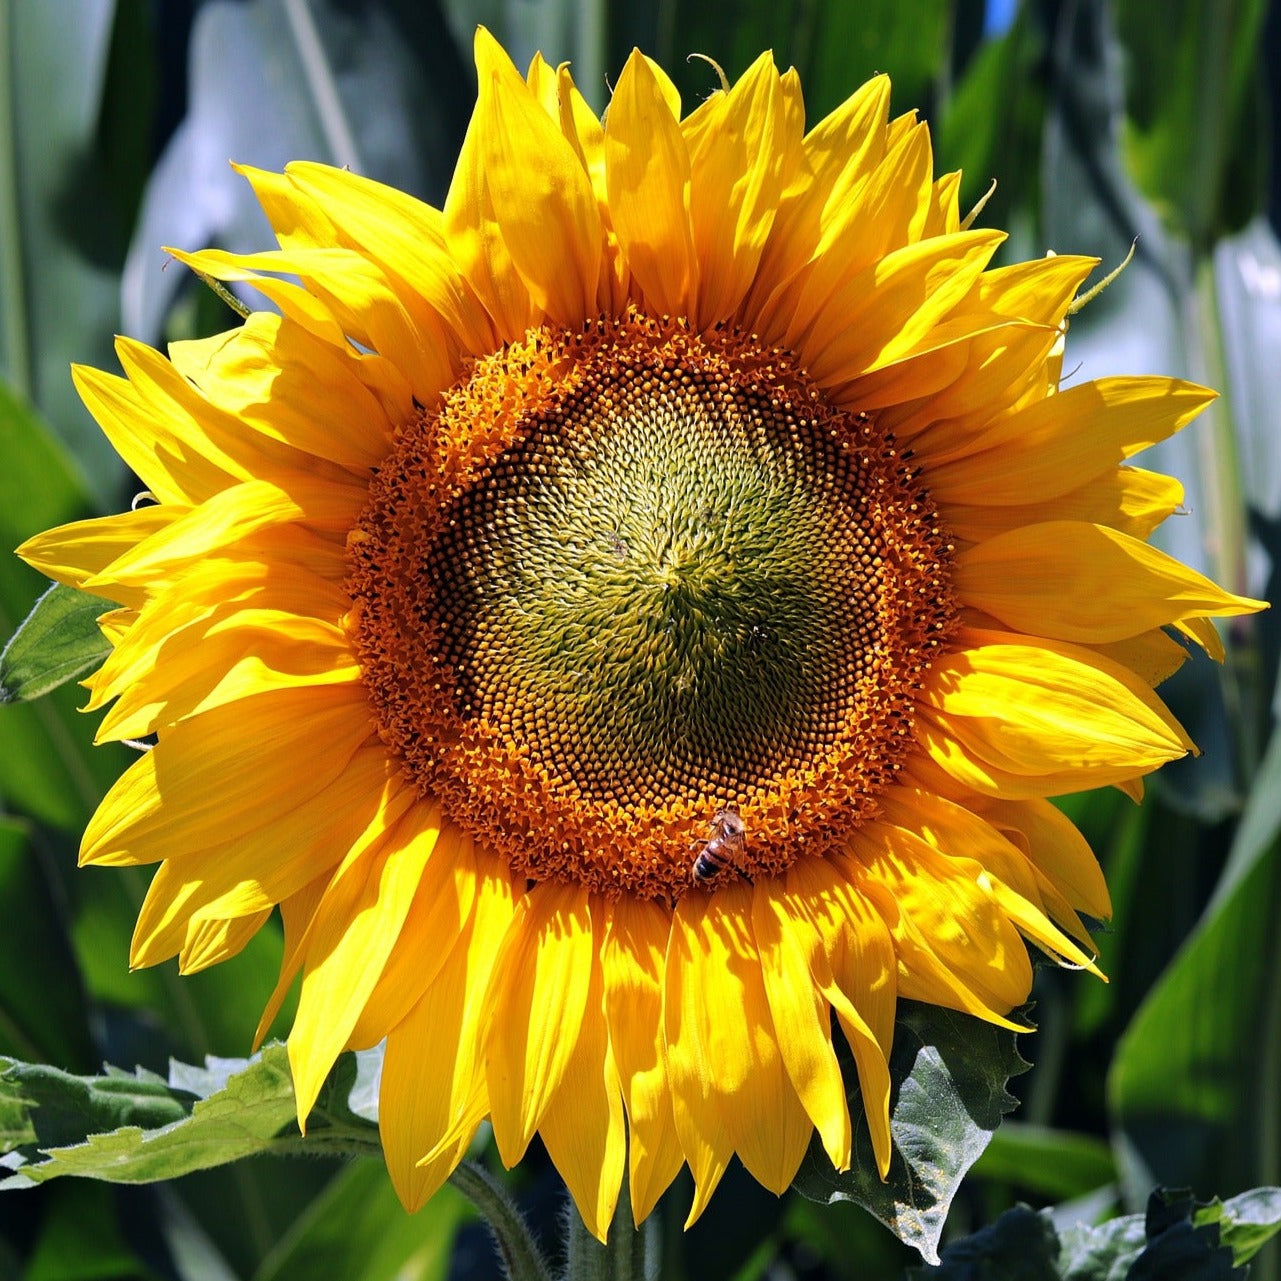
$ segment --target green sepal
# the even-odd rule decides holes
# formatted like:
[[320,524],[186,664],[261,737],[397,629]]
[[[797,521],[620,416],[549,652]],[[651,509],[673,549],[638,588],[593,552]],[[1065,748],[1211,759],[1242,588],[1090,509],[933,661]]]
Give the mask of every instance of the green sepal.
[[113,603],[79,590],[55,583],[41,597],[0,654],[0,703],[30,701],[97,668],[112,649],[96,624],[100,616],[116,607]]

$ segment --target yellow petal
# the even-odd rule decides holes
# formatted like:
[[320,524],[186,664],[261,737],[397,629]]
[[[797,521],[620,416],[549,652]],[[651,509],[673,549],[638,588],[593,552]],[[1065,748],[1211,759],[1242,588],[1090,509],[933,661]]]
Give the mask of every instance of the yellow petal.
[[170,344],[170,356],[176,368],[196,385],[211,403],[286,445],[368,475],[368,469],[382,461],[389,450],[393,431],[379,403],[358,375],[357,356],[347,347],[335,347],[316,339],[304,329],[273,313],[252,313],[239,329],[199,341]]
[[248,181],[276,235],[278,243],[285,249],[324,247],[335,245],[338,241],[337,231],[326,210],[292,181],[288,175],[233,162],[232,168]]
[[1095,477],[1078,488],[1049,499],[1023,505],[977,505],[948,502],[944,506],[948,528],[960,539],[976,542],[1041,522],[1070,520],[1104,525],[1135,538],[1144,539],[1183,504],[1184,487],[1177,479],[1130,466],[1121,466]]
[[[201,561],[137,611],[127,634],[121,637],[94,679],[92,709],[123,693],[145,698],[151,682],[163,684],[170,674],[156,670],[171,660],[178,647],[169,639],[194,624],[216,632],[233,631],[242,624],[261,630],[279,622],[277,640],[313,640],[329,652],[336,638],[335,623],[351,605],[348,595],[336,584],[287,559],[283,548],[275,548],[279,556],[235,562],[214,558]],[[210,684],[216,682],[220,669],[213,663],[207,677]],[[297,619],[300,633],[286,638]],[[249,612],[250,618],[240,619],[241,610]],[[321,625],[320,631],[308,631],[314,625]]]
[[1174,625],[1175,629],[1185,635],[1216,661],[1221,662],[1225,659],[1224,645],[1211,619],[1194,617],[1177,620]]
[[1013,845],[998,831],[971,810],[951,800],[923,790],[894,788],[881,797],[883,818],[894,826],[910,831],[944,855],[963,856],[980,864],[1029,901],[1036,902],[1038,894],[1035,877],[1023,852]]
[[1002,232],[964,232],[906,246],[891,253],[860,272],[834,294],[824,309],[809,320],[793,345],[816,381],[839,383],[905,357],[928,339],[935,327],[968,292],[1005,236]]
[[[135,546],[167,528],[190,510],[187,506],[147,504],[134,510],[109,516],[66,524],[36,535],[17,548],[16,554],[49,578],[77,588],[98,577],[106,567]],[[141,604],[146,598],[145,589],[134,588],[125,604]]]
[[953,443],[954,459],[937,449],[931,459],[931,491],[939,500],[983,504],[1018,504],[1066,493],[1183,427],[1215,396],[1206,389],[1171,378],[1107,378],[1066,390],[1002,418],[976,437]]
[[815,985],[835,1010],[855,1061],[863,1105],[880,1177],[886,1177],[891,1159],[889,1054],[892,1048],[897,1000],[896,961],[893,944],[886,924],[849,875],[860,873],[855,864],[824,859],[800,859],[787,871],[787,901],[795,905],[783,927],[804,951]]
[[664,1048],[662,1001],[668,932],[668,913],[655,903],[623,897],[609,906],[609,921],[603,953],[605,981],[605,1012],[609,1030],[611,1052],[619,1074],[629,1122],[630,1191],[633,1214],[638,1222],[646,1217],[679,1171],[683,1158],[676,1132]]
[[797,937],[802,910],[775,886],[761,886],[753,896],[753,921],[765,989],[783,1063],[810,1120],[819,1133],[828,1156],[836,1170],[848,1170],[852,1137],[851,1122],[839,1065],[832,1046],[829,1004],[816,988],[806,953]]
[[[239,255],[216,249],[189,252],[166,246],[165,252],[194,271],[221,281],[250,283],[257,292],[274,304],[281,314],[316,337],[336,347],[342,346],[345,340],[343,329],[334,313],[320,297],[293,281],[279,280],[263,272],[288,270],[280,261],[291,256],[289,252],[271,251],[261,254]],[[351,257],[346,251],[303,249],[297,252],[305,259],[320,259],[332,265],[335,258]]]
[[1265,607],[1264,603],[1226,593],[1207,578],[1146,543],[1102,526],[1069,521],[1050,521],[1002,534],[957,554],[952,581],[962,601],[1000,620],[1005,626],[1058,639],[1086,643],[1108,643],[1193,617],[1241,615]]
[[783,1067],[750,922],[750,889],[737,886],[710,896],[687,895],[674,913],[668,959],[665,1019],[670,1073],[678,1133],[697,1186],[689,1223],[701,1213],[724,1168],[727,1144],[757,1181],[779,1194],[789,1186],[814,1130]]
[[397,943],[427,863],[436,846],[441,827],[440,809],[419,804],[372,842],[363,858],[366,874],[335,878],[312,919],[297,1013],[287,1044],[300,1124],[302,1128],[325,1078],[356,1025],[366,1001]]
[[427,332],[440,323],[453,342],[472,352],[488,351],[494,344],[494,333],[484,310],[449,253],[442,215],[431,207],[391,187],[334,167],[306,162],[292,162],[287,171],[295,186],[330,210],[341,239],[380,265],[400,301]]
[[1189,651],[1163,629],[1157,628],[1119,642],[1092,646],[1102,656],[1131,670],[1153,689],[1178,670],[1190,656]]
[[266,822],[242,838],[187,855],[184,850],[174,857],[202,887],[197,914],[217,918],[266,910],[301,890],[321,870],[335,868],[371,843],[412,804],[413,796],[396,766],[377,745],[358,750],[342,774],[321,793],[305,800],[276,820]]
[[649,61],[634,50],[623,70],[611,102],[605,129],[605,154],[608,195],[615,228],[625,260],[654,312],[676,316],[688,314],[698,286],[698,264],[690,220],[691,167],[687,146],[676,119]]
[[483,1060],[485,995],[501,944],[511,925],[514,912],[513,888],[507,874],[492,858],[478,859],[480,874],[470,921],[437,976],[407,1017],[388,1034],[380,1088],[380,1114],[384,1155],[398,1196],[410,1212],[419,1208],[444,1181],[463,1155],[487,1109]]
[[370,777],[359,756],[348,770],[365,786],[358,802],[340,814],[330,814],[327,824],[305,806],[289,813],[298,822],[255,830],[245,841],[193,853],[179,847],[154,878],[136,925],[131,948],[131,966],[147,966],[167,959],[182,947],[190,923],[196,919],[220,920],[257,915],[305,888],[320,870],[336,867],[364,850],[403,812],[411,798],[400,777],[389,778],[386,768]]
[[479,875],[471,837],[447,822],[426,867],[402,928],[399,943],[389,957],[351,1033],[351,1044],[358,1047],[375,1045],[410,1012],[436,978],[457,941],[463,935],[473,907]]
[[965,647],[940,659],[929,673],[918,731],[934,760],[961,782],[991,796],[1002,793],[984,767],[992,766],[1004,781],[1021,777],[1039,790],[1013,792],[1009,795],[1050,795],[1118,781],[1146,773],[1192,749],[1190,739],[1148,687],[1131,672],[1093,652],[1057,641],[964,629]]
[[[168,853],[206,848],[244,835],[328,786],[348,765],[357,748],[371,736],[367,698],[357,687],[273,691],[228,707],[218,708],[174,727],[116,781],[88,823],[81,845],[81,863],[126,865],[157,861]],[[307,759],[308,770],[300,772],[297,761]]]
[[929,206],[929,212],[922,234],[923,238],[954,233],[961,229],[961,220],[958,206],[960,186],[962,175],[959,170],[939,177],[933,184]]
[[1040,876],[1025,854],[972,811],[933,794],[902,789],[885,796],[884,815],[889,822],[927,843],[954,863],[982,887],[1023,934],[1051,955],[1102,977],[1093,963],[1095,950],[1086,935],[1082,939],[1089,951],[1088,956],[1052,924],[1056,918],[1079,936],[1085,935],[1067,900]]
[[[131,682],[127,666],[116,677],[124,683],[117,701],[100,723],[94,742],[141,738],[181,719],[270,690],[358,683],[362,674],[345,634],[339,626],[285,612],[240,608],[226,611],[231,616],[181,629],[183,639],[157,667],[152,654],[143,659],[144,675]],[[97,685],[94,699],[111,695]]]
[[470,120],[443,209],[442,227],[451,259],[457,263],[469,285],[490,316],[497,342],[511,340],[521,335],[533,320],[533,309],[529,293],[501,234],[488,185],[485,163],[486,112],[478,100]]
[[763,330],[780,322],[785,329],[788,321],[769,320],[777,315],[787,286],[815,257],[833,218],[839,218],[850,193],[884,156],[884,128],[888,113],[889,79],[879,75],[865,84],[803,138],[801,158],[783,195],[749,296],[750,310]]
[[218,456],[211,445],[206,453],[202,445],[203,431],[172,408],[149,403],[129,380],[78,364],[72,367],[72,375],[78,394],[118,454],[160,503],[190,506],[244,477],[230,463],[224,468],[211,461]]
[[876,263],[892,250],[900,249],[920,237],[916,224],[923,208],[932,159],[927,128],[921,126],[910,133],[869,172],[865,174],[838,200],[828,198],[811,260],[787,290],[772,297],[762,310],[761,324],[771,333],[778,323],[787,345],[796,344],[814,317],[821,315],[858,274]]
[[1059,327],[1070,304],[1084,281],[1099,264],[1099,259],[1087,256],[1062,254],[997,267],[982,276],[976,290],[976,303],[1004,317]]
[[136,544],[86,583],[89,589],[109,591],[120,584],[141,586],[179,571],[273,525],[297,522],[335,531],[351,527],[365,500],[360,489],[303,476],[290,479],[290,493],[265,480],[250,480],[220,492]]
[[695,251],[701,271],[696,316],[699,327],[707,327],[732,315],[753,281],[772,224],[783,185],[785,158],[801,141],[786,134],[780,80],[770,53],[762,54],[728,93],[717,93],[705,104],[706,122],[696,138],[687,135],[691,170],[689,209]]
[[593,934],[586,890],[548,882],[535,887],[522,898],[495,965],[487,1007],[486,1075],[495,1137],[501,1157],[509,1168],[521,1158],[552,1096],[559,1087],[582,1026],[592,968]]
[[478,28],[475,47],[479,87],[478,112],[481,155],[494,212],[514,266],[524,280],[534,304],[559,324],[575,329],[595,313],[603,233],[590,180],[559,127],[541,107],[496,41],[483,27]]
[[[346,348],[348,337],[370,350],[354,354],[364,382],[378,395],[391,422],[403,422],[410,414],[414,398],[421,405],[433,404],[438,395],[456,376],[456,354],[440,319],[420,308],[417,320],[383,269],[357,250],[329,246],[237,255],[210,249],[194,255],[170,249],[172,256],[217,279],[250,282],[301,327],[330,344]],[[312,307],[301,307],[297,288],[260,273],[289,272],[298,275],[314,298]],[[330,320],[328,324],[316,320],[317,309]]]
[[[1060,338],[1061,316],[1098,260],[1064,255],[984,271],[972,292],[939,327],[936,337],[872,374],[865,374],[854,384],[862,407],[883,409],[885,425],[900,439],[910,439],[922,456],[945,457],[967,450],[969,443],[987,429],[993,417],[1019,403],[1033,385],[1038,400],[1045,398],[1047,385],[1043,372],[1046,356]],[[951,344],[961,338],[961,350],[953,352]]]
[[327,869],[301,889],[281,902],[279,908],[284,940],[284,944],[278,980],[260,1018],[253,1041],[253,1049],[255,1053],[271,1029],[288,993],[302,966],[304,958],[303,946],[313,917],[330,879],[332,869]]
[[604,238],[597,301],[602,313],[617,314],[625,310],[629,296],[630,273],[623,258],[608,197],[605,151],[605,135],[603,126],[574,83],[566,65],[557,70],[558,119],[562,130],[588,176],[596,202]]
[[[1048,327],[1006,320],[984,311],[967,311],[963,305],[911,351],[871,372],[858,375],[835,392],[834,399],[854,409],[881,410],[887,427],[898,439],[909,442],[922,459],[928,459],[930,427],[938,423],[933,410],[925,411],[921,406],[935,404],[941,414],[952,398],[996,408],[1016,399],[1029,361],[1041,362],[1055,339],[1055,331]],[[948,433],[955,424],[949,420]]]
[[904,830],[873,822],[853,831],[846,846],[863,869],[858,882],[867,893],[874,896],[893,937],[900,964],[899,993],[906,998],[930,1001],[965,1010],[989,1021],[1011,1026],[1003,1016],[1025,1000],[1030,990],[1032,973],[1025,944],[988,889],[964,866],[942,856],[923,840]]
[[1102,871],[1087,841],[1061,810],[1048,801],[1036,799],[1017,801],[982,799],[979,803],[983,817],[1025,850],[1026,854],[1076,908],[1099,920],[1108,919],[1112,913],[1110,897]]
[[186,936],[179,955],[179,971],[183,976],[193,974],[235,956],[243,949],[270,917],[270,910],[255,915],[227,920],[194,920],[188,925]]
[[[603,1243],[606,1239],[619,1197],[628,1148],[619,1076],[610,1049],[604,1010],[604,981],[599,951],[591,964],[591,980],[583,1023],[561,1081],[542,1118],[539,1130],[551,1159],[564,1180],[588,1230]],[[603,903],[592,906],[604,916]]]
[[[732,1092],[742,1083],[747,1069],[743,1056],[735,1053],[734,1038],[743,1036],[746,1012],[736,971],[751,959],[740,955],[731,971],[729,960],[718,948],[716,958],[708,956],[703,926],[706,904],[693,904],[694,895],[684,897],[672,918],[665,968],[666,985],[663,1000],[664,1032],[675,1127],[685,1159],[695,1182],[695,1196],[686,1224],[692,1223],[706,1207],[733,1154],[733,1142],[714,1096],[719,1084]],[[745,908],[749,901],[739,892],[735,897]],[[723,1082],[716,1081],[717,1071],[725,1074]]]

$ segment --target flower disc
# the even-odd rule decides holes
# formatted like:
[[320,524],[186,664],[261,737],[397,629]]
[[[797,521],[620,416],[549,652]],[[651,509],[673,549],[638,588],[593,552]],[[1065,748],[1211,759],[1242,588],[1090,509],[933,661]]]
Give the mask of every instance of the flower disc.
[[444,797],[450,816],[505,856],[522,877],[579,881],[596,890],[679,897],[689,887],[693,850],[719,808],[736,806],[748,831],[739,871],[777,874],[803,852],[822,852],[869,813],[911,744],[910,694],[952,619],[944,540],[919,480],[869,414],[834,410],[787,353],[733,329],[694,335],[685,324],[633,314],[573,332],[544,327],[474,365],[433,414],[422,414],[403,434],[373,483],[371,502],[350,542],[356,643],[382,732],[426,795]]

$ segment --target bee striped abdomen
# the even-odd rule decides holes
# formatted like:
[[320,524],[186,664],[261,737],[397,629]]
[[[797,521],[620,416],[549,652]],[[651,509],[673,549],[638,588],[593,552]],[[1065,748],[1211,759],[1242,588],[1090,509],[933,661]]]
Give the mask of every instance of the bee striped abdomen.
[[692,871],[692,880],[696,886],[706,887],[728,868],[736,867],[741,858],[745,845],[745,824],[735,809],[723,808],[717,811],[710,825],[710,836],[696,857]]

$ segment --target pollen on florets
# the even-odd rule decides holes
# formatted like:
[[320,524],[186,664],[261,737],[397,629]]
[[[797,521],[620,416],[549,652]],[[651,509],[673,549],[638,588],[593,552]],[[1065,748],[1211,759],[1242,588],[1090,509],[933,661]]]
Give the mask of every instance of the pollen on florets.
[[788,354],[732,328],[696,334],[682,321],[631,313],[570,331],[544,328],[470,366],[437,408],[410,423],[371,485],[369,504],[349,542],[351,627],[380,732],[424,794],[441,798],[453,819],[531,880],[575,880],[601,892],[677,898],[691,887],[691,864],[717,810],[734,804],[745,824],[741,871],[754,877],[779,873],[803,853],[821,854],[870,814],[912,745],[914,695],[956,612],[947,584],[948,545],[920,479],[870,415],[834,409]]

